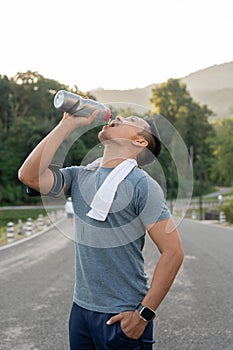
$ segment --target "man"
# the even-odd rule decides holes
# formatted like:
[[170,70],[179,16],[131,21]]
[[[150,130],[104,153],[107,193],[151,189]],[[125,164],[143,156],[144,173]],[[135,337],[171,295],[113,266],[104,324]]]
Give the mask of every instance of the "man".
[[[29,187],[43,194],[57,196],[63,193],[72,197],[75,214],[76,234],[76,276],[73,303],[69,324],[70,346],[71,350],[153,349],[153,321],[156,310],[168,292],[182,263],[183,253],[179,235],[167,208],[161,188],[147,173],[137,167],[152,161],[159,154],[161,145],[155,127],[151,121],[133,116],[126,118],[118,116],[101,130],[98,136],[104,147],[103,158],[87,166],[77,166],[58,170],[50,165],[54,155],[60,145],[69,134],[77,128],[92,123],[95,119],[98,112],[94,112],[90,118],[75,117],[65,112],[61,121],[32,152],[19,170],[19,179]],[[161,254],[155,268],[150,286],[144,271],[142,250],[147,232]]]
[[71,197],[68,197],[66,202],[65,205],[65,209],[67,220],[69,223],[70,224],[74,223],[73,222],[74,213],[72,201]]

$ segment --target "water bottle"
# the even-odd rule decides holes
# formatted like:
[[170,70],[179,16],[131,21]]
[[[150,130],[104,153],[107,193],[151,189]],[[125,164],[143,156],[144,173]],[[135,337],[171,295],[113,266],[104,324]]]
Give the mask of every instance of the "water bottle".
[[110,119],[111,115],[110,109],[103,104],[93,100],[83,98],[79,95],[63,90],[59,90],[56,94],[54,98],[54,104],[55,108],[59,110],[64,112],[68,112],[75,116],[86,117],[86,118],[90,117],[95,110],[99,110],[95,121],[100,122],[106,122]]

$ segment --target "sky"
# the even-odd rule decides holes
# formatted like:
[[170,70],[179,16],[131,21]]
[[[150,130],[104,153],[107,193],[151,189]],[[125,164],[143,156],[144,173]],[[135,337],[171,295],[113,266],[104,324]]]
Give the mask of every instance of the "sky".
[[233,61],[233,4],[232,0],[100,0],[19,0],[1,1],[0,10],[1,53],[0,60],[0,74],[12,77],[18,72],[36,71],[47,78],[56,80],[71,87],[75,85],[82,91],[87,91],[101,87],[105,89],[117,89],[121,90],[144,87],[150,84],[161,83],[170,78],[180,78],[198,70],[214,65]]

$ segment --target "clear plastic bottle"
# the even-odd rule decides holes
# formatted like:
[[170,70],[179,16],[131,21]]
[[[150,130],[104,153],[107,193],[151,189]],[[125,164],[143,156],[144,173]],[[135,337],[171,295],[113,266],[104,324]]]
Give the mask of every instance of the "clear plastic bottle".
[[103,104],[99,102],[89,99],[83,98],[79,95],[69,92],[65,90],[59,90],[56,94],[54,98],[54,104],[55,108],[59,110],[64,112],[64,111],[68,112],[73,115],[87,118],[91,116],[91,115],[95,110],[99,111],[96,118],[96,122],[106,122],[110,119],[111,115],[110,109]]

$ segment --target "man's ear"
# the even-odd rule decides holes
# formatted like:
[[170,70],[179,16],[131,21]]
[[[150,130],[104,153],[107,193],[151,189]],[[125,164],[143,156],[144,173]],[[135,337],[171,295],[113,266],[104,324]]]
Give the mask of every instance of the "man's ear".
[[136,146],[143,147],[144,147],[144,148],[148,146],[148,141],[145,141],[147,140],[143,137],[141,136],[137,136],[132,140],[132,144]]

